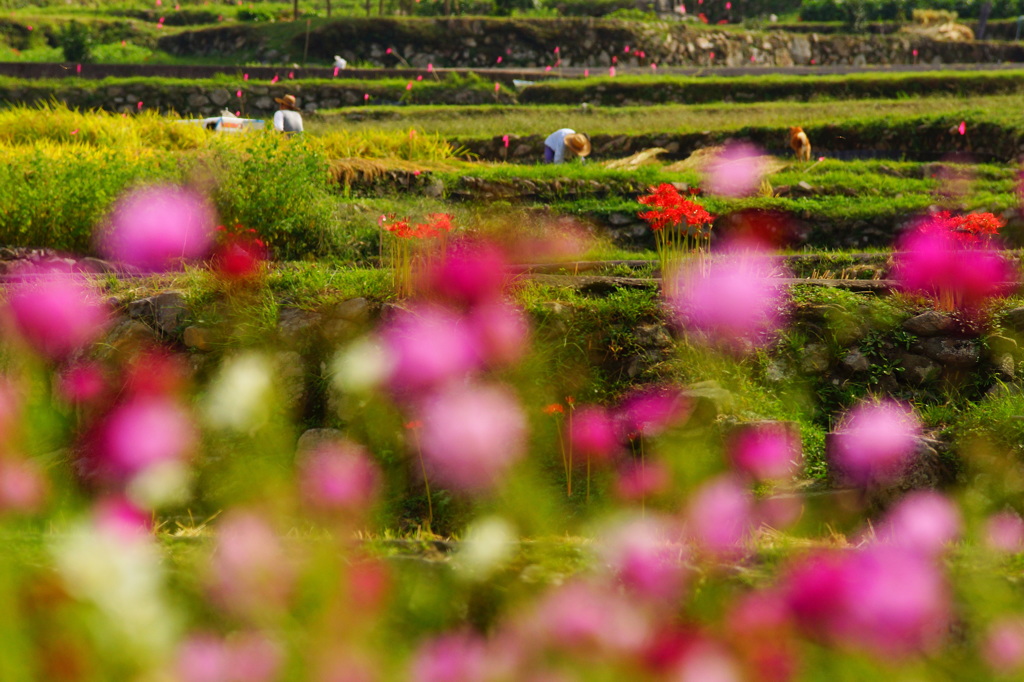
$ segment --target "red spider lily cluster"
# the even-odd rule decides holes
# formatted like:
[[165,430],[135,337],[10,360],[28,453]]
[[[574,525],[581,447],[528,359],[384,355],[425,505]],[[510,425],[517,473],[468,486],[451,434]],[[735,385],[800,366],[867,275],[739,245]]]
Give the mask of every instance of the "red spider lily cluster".
[[931,229],[939,229],[948,231],[964,246],[976,246],[987,242],[998,235],[1001,228],[1005,226],[1006,222],[989,212],[960,215],[953,215],[948,211],[941,211],[932,216],[930,224]]
[[453,228],[452,215],[445,213],[428,214],[429,222],[412,224],[408,218],[396,219],[393,214],[382,215],[378,222],[383,229],[391,233],[396,237],[402,239],[432,239],[448,234]]
[[652,210],[638,212],[638,216],[648,222],[653,230],[659,231],[667,227],[675,227],[685,221],[686,225],[696,227],[699,231],[701,227],[712,224],[714,218],[702,206],[683,197],[674,186],[668,183],[663,183],[656,187],[651,187],[651,193],[638,198],[639,203],[652,207]]
[[267,247],[254,228],[246,228],[239,222],[230,227],[219,225],[215,228],[217,239],[217,244],[211,262],[213,269],[225,278],[235,280],[248,278],[259,273],[268,257]]

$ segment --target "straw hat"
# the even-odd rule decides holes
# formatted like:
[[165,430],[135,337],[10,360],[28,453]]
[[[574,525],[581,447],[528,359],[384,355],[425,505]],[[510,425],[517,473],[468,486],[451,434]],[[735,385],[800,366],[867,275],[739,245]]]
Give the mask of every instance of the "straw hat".
[[276,102],[284,106],[289,109],[297,109],[295,96],[287,93],[284,97],[278,98],[274,98]]
[[591,152],[591,143],[589,137],[584,133],[574,133],[565,136],[564,140],[565,146],[578,157],[587,157]]

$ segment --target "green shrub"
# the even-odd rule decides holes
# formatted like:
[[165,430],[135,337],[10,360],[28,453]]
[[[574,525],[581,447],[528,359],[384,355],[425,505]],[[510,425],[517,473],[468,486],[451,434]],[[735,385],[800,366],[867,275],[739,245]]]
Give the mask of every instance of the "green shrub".
[[72,20],[61,29],[58,36],[58,42],[62,50],[65,61],[80,63],[92,61],[91,47],[93,42],[92,32],[89,27],[82,23]]
[[337,241],[331,236],[333,211],[327,157],[302,136],[288,138],[271,132],[249,138],[243,145],[231,139],[215,139],[212,167],[218,169],[218,183],[212,194],[221,218],[226,223],[239,223],[257,230],[277,257],[284,259],[300,259],[333,251]]

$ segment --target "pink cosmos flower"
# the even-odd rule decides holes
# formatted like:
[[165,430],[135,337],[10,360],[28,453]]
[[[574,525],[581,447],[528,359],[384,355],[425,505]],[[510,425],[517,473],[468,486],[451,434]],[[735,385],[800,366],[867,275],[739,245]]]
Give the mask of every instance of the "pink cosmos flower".
[[688,533],[698,547],[714,555],[728,556],[741,552],[750,535],[753,521],[753,501],[747,490],[733,477],[726,475],[707,482],[693,495],[687,507],[686,524]]
[[581,459],[591,459],[597,461],[604,461],[610,459],[622,449],[613,420],[605,408],[594,405],[577,408],[572,416],[571,422],[567,419],[568,431],[568,439],[575,454],[582,455]]
[[488,674],[490,668],[486,643],[478,636],[462,633],[445,635],[425,642],[414,658],[410,673],[410,679],[414,682],[480,682],[491,678]]
[[529,346],[529,327],[521,310],[508,304],[498,303],[490,303],[474,307],[468,314],[466,320],[477,343],[477,347],[483,361],[492,366],[505,366],[514,364],[521,359]]
[[109,308],[92,286],[86,282],[80,274],[54,269],[22,270],[8,290],[7,313],[15,333],[39,354],[53,361],[58,361],[94,342],[103,334],[109,322]]
[[801,444],[799,434],[791,425],[773,422],[752,424],[743,427],[734,432],[729,439],[727,449],[729,459],[738,470],[757,479],[784,479],[793,475],[798,469],[802,461]]
[[808,634],[827,641],[868,651],[883,659],[901,659],[914,654],[932,651],[940,646],[949,624],[950,598],[945,579],[936,562],[920,553],[889,545],[874,545],[855,552],[819,555],[804,560],[791,570],[787,579],[788,601],[798,622]]
[[57,388],[59,393],[63,399],[72,404],[80,404],[87,403],[99,397],[106,390],[106,380],[102,371],[99,366],[89,363],[81,363],[70,368],[60,375]]
[[997,249],[987,243],[966,246],[953,231],[941,225],[925,221],[901,239],[892,275],[899,283],[900,289],[936,297],[946,307],[980,308],[991,298],[1007,295],[1017,279],[1012,267]]
[[184,640],[178,650],[176,668],[182,682],[271,682],[278,679],[279,671],[284,661],[284,654],[280,645],[260,632],[243,632],[223,639],[211,634],[195,634]]
[[920,422],[910,407],[890,400],[878,402],[864,402],[850,410],[843,418],[832,439],[832,457],[839,470],[855,483],[861,485],[887,480],[898,474],[915,451],[921,428]]
[[101,428],[97,446],[101,470],[119,480],[127,480],[153,466],[167,462],[182,461],[190,455],[197,439],[195,427],[191,417],[177,402],[169,398],[158,396],[139,396],[117,407],[109,414]]
[[908,494],[888,513],[880,526],[878,535],[880,540],[914,551],[920,552],[927,556],[939,556],[946,547],[960,536],[963,524],[958,507],[946,497],[934,491],[917,491]]
[[233,613],[250,616],[279,611],[284,608],[291,594],[294,577],[294,566],[279,537],[268,523],[255,512],[235,509],[227,513],[215,527],[216,544],[208,566],[207,583],[214,601]]
[[681,532],[671,520],[652,517],[641,519],[631,519],[610,528],[599,541],[598,550],[604,562],[618,579],[630,592],[655,605],[674,604],[682,592],[685,580],[684,560],[686,552],[681,540]]
[[1009,553],[1018,553],[1024,550],[1024,519],[1014,512],[1007,511],[994,514],[985,522],[985,542],[991,548],[998,551]]
[[423,424],[420,439],[423,455],[431,480],[443,486],[471,494],[481,494],[497,486],[508,469],[524,455],[527,426],[525,416],[512,393],[501,387],[469,384],[450,386],[424,400],[420,414]]
[[503,250],[496,245],[480,241],[461,240],[450,247],[443,257],[422,272],[420,289],[435,297],[458,306],[470,306],[487,302],[500,302],[509,274],[509,264]]
[[669,490],[671,483],[671,474],[665,465],[660,462],[647,460],[643,464],[636,462],[631,462],[626,464],[619,473],[615,483],[615,496],[621,500],[631,502],[636,502],[651,496],[659,495]]
[[703,264],[693,262],[679,272],[677,284],[673,288],[676,293],[670,301],[683,327],[708,334],[712,341],[726,347],[739,348],[743,343],[764,344],[781,323],[780,308],[785,298],[773,263],[762,253],[752,250],[722,254]]
[[299,464],[298,484],[303,499],[311,508],[324,512],[349,514],[363,512],[372,504],[376,494],[380,472],[361,446],[348,442],[334,444],[324,444],[307,454]]
[[420,306],[414,310],[399,312],[386,326],[382,333],[383,344],[393,360],[389,384],[396,393],[419,393],[439,386],[450,380],[461,378],[479,366],[480,356],[475,331],[459,315],[436,306]]
[[672,682],[744,682],[744,676],[738,664],[724,648],[713,643],[700,643],[688,652],[671,678]]
[[103,531],[127,541],[151,538],[152,524],[152,514],[148,513],[126,497],[119,495],[102,498],[94,506],[92,512],[96,526]]
[[710,193],[728,197],[737,197],[750,196],[758,190],[765,170],[764,159],[759,149],[749,143],[733,142],[726,145],[710,162],[705,169],[704,185]]
[[656,436],[675,424],[683,421],[688,417],[692,407],[684,397],[674,388],[666,387],[638,391],[626,397],[619,406],[617,412],[626,436],[637,434],[647,437]]
[[1010,617],[1001,619],[993,623],[986,632],[982,646],[982,658],[993,671],[1001,675],[1009,675],[1019,670],[1024,664],[1024,619],[1017,617]]
[[523,625],[527,639],[539,646],[601,656],[636,653],[647,643],[652,633],[651,623],[636,601],[621,593],[599,584],[580,581],[574,581],[550,591],[537,605]]
[[198,259],[205,255],[211,244],[215,221],[213,211],[204,199],[189,189],[170,185],[149,187],[133,191],[119,200],[110,217],[109,226],[100,237],[98,247],[109,258],[146,272],[159,271],[175,267],[183,260]]
[[49,490],[49,482],[37,465],[30,460],[11,457],[0,457],[0,512],[33,513],[41,510],[47,499]]

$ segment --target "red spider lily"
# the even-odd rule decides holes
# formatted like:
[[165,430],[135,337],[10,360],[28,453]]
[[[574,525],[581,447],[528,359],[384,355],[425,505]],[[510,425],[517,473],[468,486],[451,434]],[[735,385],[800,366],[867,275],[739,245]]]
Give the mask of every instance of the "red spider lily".
[[642,204],[653,207],[654,210],[638,212],[638,216],[648,222],[653,230],[659,231],[667,227],[674,227],[681,224],[684,220],[688,226],[696,226],[699,231],[702,226],[710,224],[714,218],[700,205],[684,198],[672,184],[663,183],[656,187],[651,187],[651,194],[639,197],[638,201]]
[[414,238],[418,237],[417,230],[410,225],[408,218],[396,219],[394,214],[387,214],[381,216],[378,222],[381,227],[387,231],[402,239]]
[[212,269],[226,279],[233,280],[245,279],[261,273],[264,262],[268,259],[266,243],[259,237],[255,229],[246,229],[240,224],[236,224],[230,229],[222,225],[216,226],[218,244],[211,260]]
[[548,415],[560,414],[564,414],[564,407],[560,404],[555,403],[547,405],[543,408],[543,412]]
[[435,213],[429,215],[431,222],[416,225],[413,236],[424,239],[429,239],[434,238],[449,232],[454,228],[451,215],[444,213]]

